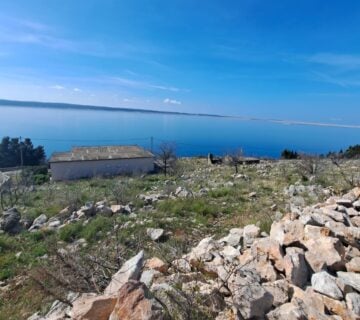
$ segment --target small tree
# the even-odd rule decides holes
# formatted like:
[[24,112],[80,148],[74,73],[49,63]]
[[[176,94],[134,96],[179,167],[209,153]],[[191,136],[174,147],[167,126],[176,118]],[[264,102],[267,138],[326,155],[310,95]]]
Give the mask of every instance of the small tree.
[[225,163],[227,163],[229,165],[234,167],[236,175],[238,172],[238,166],[240,162],[240,160],[243,156],[243,150],[240,148],[233,151],[227,155],[225,157]]
[[175,163],[176,159],[176,147],[175,143],[171,142],[164,142],[159,145],[159,149],[157,155],[160,161],[161,161],[160,165],[164,172],[165,177],[168,173],[168,169],[173,167]]
[[282,159],[288,159],[286,160],[293,159],[297,159],[299,158],[299,154],[295,151],[286,149],[282,151],[281,156]]

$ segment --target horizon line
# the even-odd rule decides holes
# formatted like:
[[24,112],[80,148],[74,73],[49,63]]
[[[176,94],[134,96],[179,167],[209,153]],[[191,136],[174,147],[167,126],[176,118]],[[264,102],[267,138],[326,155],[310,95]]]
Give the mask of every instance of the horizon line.
[[150,113],[163,114],[178,115],[222,118],[235,119],[246,121],[259,121],[277,123],[285,125],[298,125],[309,126],[332,127],[341,128],[360,129],[360,125],[352,124],[344,124],[310,121],[293,120],[270,118],[264,118],[247,116],[199,113],[182,112],[162,110],[146,109],[126,107],[116,107],[96,105],[79,104],[63,102],[44,102],[38,101],[18,100],[0,99],[0,106],[17,107],[29,107],[49,109],[53,108],[60,109],[89,110],[109,111],[114,112],[118,111]]

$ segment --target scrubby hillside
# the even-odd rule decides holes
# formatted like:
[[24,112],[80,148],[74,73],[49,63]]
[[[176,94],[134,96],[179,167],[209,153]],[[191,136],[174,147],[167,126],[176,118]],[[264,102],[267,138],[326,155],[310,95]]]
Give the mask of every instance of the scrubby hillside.
[[[125,284],[120,293],[127,303],[145,296],[140,305],[157,317],[185,318],[232,319],[238,311],[243,317],[262,317],[270,312],[272,319],[284,312],[309,316],[309,310],[294,302],[294,295],[308,295],[297,289],[311,283],[313,274],[331,278],[341,292],[335,299],[327,293],[320,299],[325,313],[339,313],[340,304],[348,315],[349,305],[358,299],[355,286],[342,287],[334,277],[337,271],[345,271],[352,258],[356,258],[359,224],[356,203],[349,214],[350,203],[335,203],[340,199],[332,197],[324,213],[323,205],[302,208],[324,201],[332,196],[344,194],[358,182],[359,161],[347,161],[336,167],[328,160],[314,163],[308,161],[265,161],[256,165],[242,166],[235,175],[234,168],[226,166],[209,166],[204,159],[180,159],[172,176],[157,174],[140,177],[119,177],[111,179],[96,179],[65,183],[51,183],[26,189],[16,203],[16,209],[5,210],[0,224],[3,231],[0,237],[0,319],[25,319],[36,311],[41,315],[47,313],[54,299],[61,310],[68,304],[78,305],[82,301],[86,302],[80,309],[95,305],[88,301],[103,299],[108,310],[113,309],[116,302],[109,287],[120,288],[119,284]],[[309,253],[320,236],[324,238],[323,250],[335,250],[341,257],[329,265],[323,261],[309,262]],[[121,319],[135,319],[136,309],[126,310],[118,303],[115,308]],[[272,287],[287,288],[280,303],[275,301]],[[349,242],[347,233],[351,223],[354,234]],[[142,280],[147,286],[135,281],[126,283],[125,274],[129,279]],[[177,304],[168,299],[169,291],[176,296]],[[279,222],[272,224],[288,212],[292,212]],[[245,306],[242,302],[244,294],[249,299]],[[314,214],[320,215],[320,222],[313,219]],[[328,306],[330,302],[335,304],[332,309]],[[324,268],[329,274],[320,273]],[[157,299],[150,298],[154,293]],[[135,256],[130,262],[124,262]]]

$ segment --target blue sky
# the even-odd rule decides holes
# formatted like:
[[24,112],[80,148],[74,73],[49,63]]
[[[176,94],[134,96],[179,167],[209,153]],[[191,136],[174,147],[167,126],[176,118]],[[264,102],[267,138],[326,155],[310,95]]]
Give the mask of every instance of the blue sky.
[[151,0],[112,1],[106,0],[61,0],[2,0],[0,12],[0,98],[25,100],[52,101],[190,112],[209,113],[360,124],[360,1],[288,0],[231,0],[227,1]]

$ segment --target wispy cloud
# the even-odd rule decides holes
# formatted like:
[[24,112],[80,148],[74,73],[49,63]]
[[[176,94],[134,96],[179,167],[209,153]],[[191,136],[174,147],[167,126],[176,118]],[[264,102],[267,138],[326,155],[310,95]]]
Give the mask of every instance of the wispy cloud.
[[168,86],[156,84],[139,80],[135,80],[122,77],[111,77],[110,80],[117,84],[127,87],[141,89],[145,89],[149,90],[154,89],[166,91],[177,92],[182,91],[184,90],[173,86]]
[[308,57],[308,61],[312,63],[321,64],[336,67],[340,67],[344,68],[355,69],[360,68],[360,55],[352,54],[344,54],[324,53],[318,53]]
[[64,86],[58,85],[54,85],[49,87],[52,89],[59,90],[63,90],[66,88]]
[[82,90],[78,88],[74,88],[73,91],[76,92],[82,92]]
[[[20,44],[29,45],[35,45],[53,49],[62,50],[67,52],[99,57],[120,58],[125,58],[135,60],[140,60],[150,64],[154,64],[152,57],[162,52],[162,49],[155,46],[151,43],[143,43],[139,41],[133,43],[125,42],[107,42],[85,39],[76,39],[69,37],[63,36],[66,30],[47,25],[40,22],[22,19],[5,17],[0,14],[0,43]],[[60,30],[62,35],[58,34]]]
[[356,87],[360,86],[360,80],[352,78],[342,77],[338,76],[334,76],[320,72],[312,72],[316,81],[324,82],[332,84],[346,88],[347,87]]
[[181,101],[176,100],[168,98],[167,98],[163,100],[163,103],[168,104],[176,105],[180,105],[182,104]]

